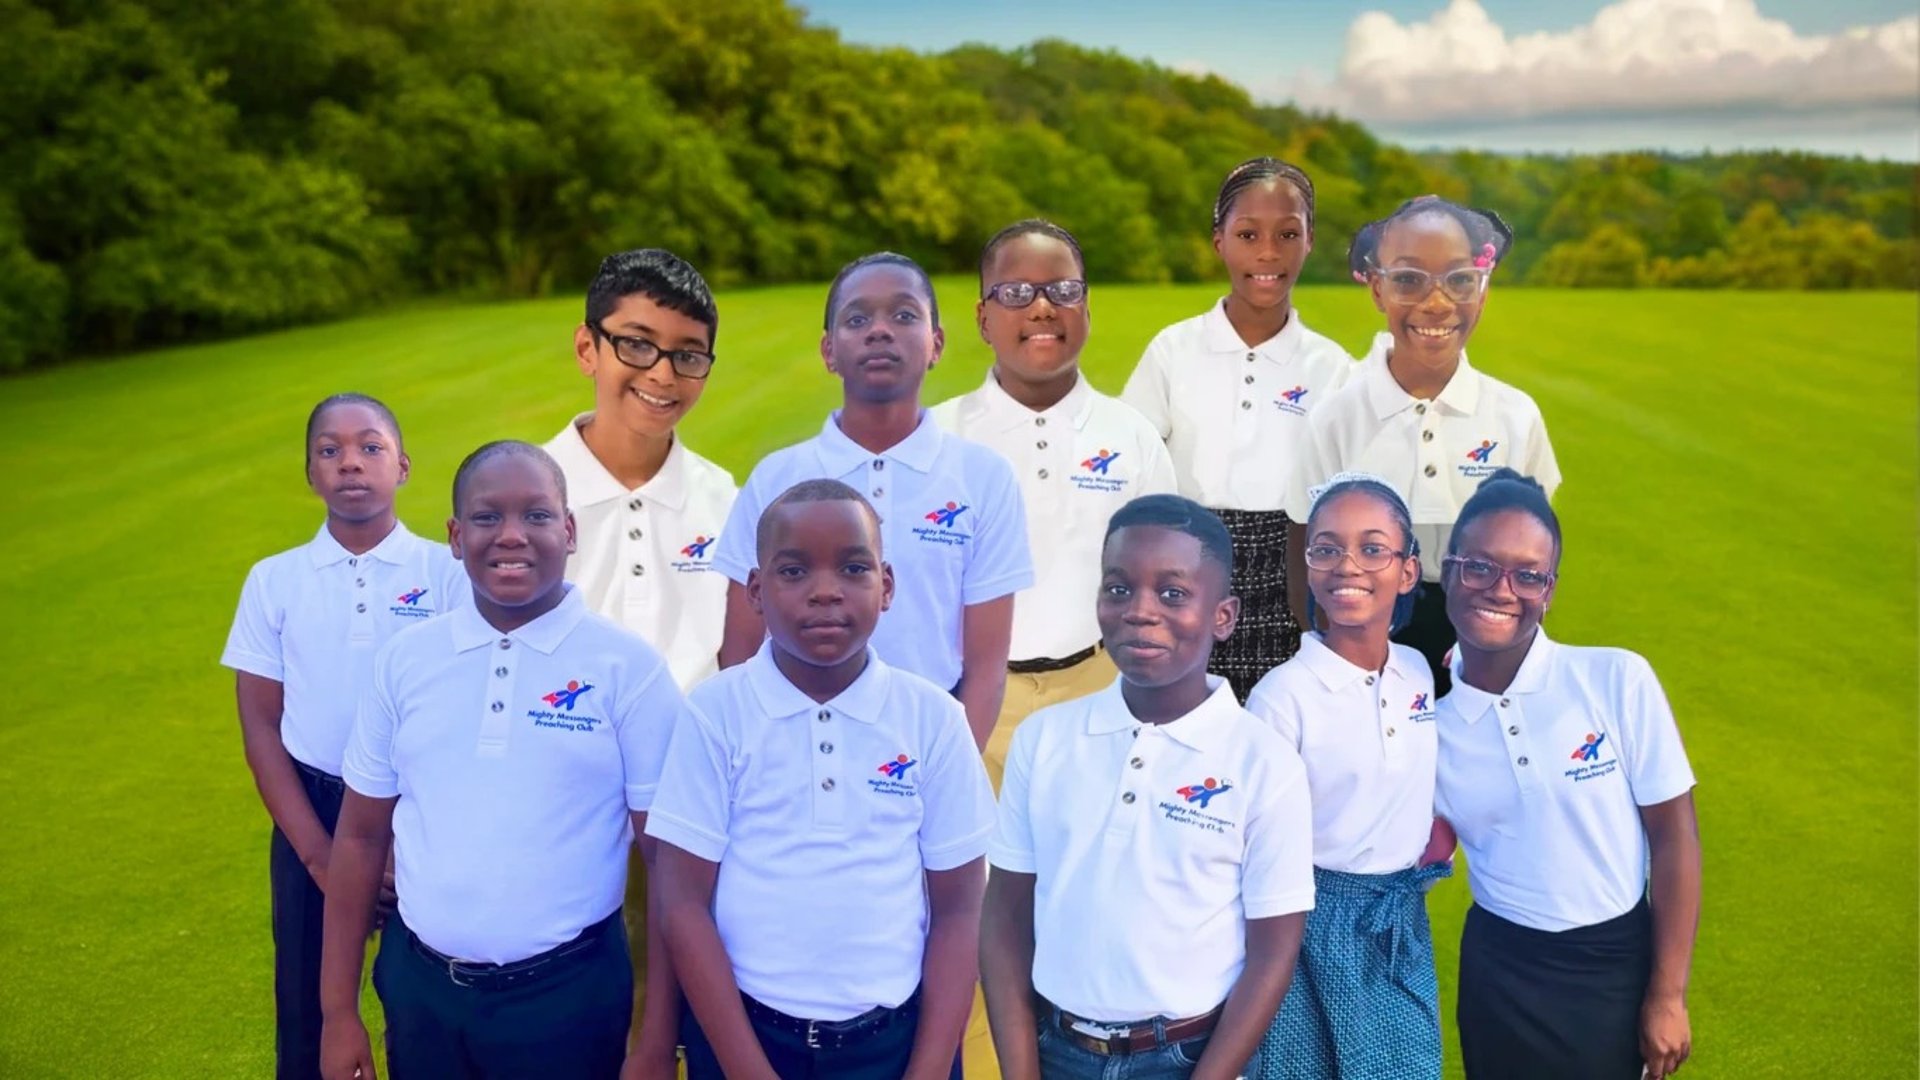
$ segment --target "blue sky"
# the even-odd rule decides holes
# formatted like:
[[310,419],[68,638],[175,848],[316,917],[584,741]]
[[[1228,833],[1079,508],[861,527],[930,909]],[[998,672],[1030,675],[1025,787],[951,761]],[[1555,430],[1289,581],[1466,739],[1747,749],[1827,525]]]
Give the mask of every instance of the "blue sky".
[[835,27],[847,41],[938,51],[972,40],[1005,47],[1054,36],[1191,70],[1209,70],[1241,84],[1263,100],[1292,100],[1354,116],[1384,136],[1409,145],[1474,146],[1497,150],[1587,151],[1647,146],[1681,150],[1784,147],[1920,161],[1920,58],[1914,57],[1920,16],[1911,0],[1823,0],[1819,4],[1776,0],[1423,0],[1358,4],[1313,0],[1106,0],[1098,5],[1018,0],[951,2],[800,0],[814,23]]

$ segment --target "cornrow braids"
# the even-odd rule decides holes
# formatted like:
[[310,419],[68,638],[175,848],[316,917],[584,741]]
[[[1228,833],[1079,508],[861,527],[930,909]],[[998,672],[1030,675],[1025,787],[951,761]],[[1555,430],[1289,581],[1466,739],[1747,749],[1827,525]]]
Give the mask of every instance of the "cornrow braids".
[[[1386,508],[1402,531],[1404,550],[1416,560],[1420,557],[1419,543],[1413,532],[1410,510],[1405,500],[1396,489],[1379,476],[1360,472],[1342,472],[1329,479],[1324,485],[1310,489],[1311,507],[1306,527],[1308,537],[1313,533],[1312,523],[1321,508],[1333,499],[1348,494],[1362,494],[1373,498]],[[1416,595],[1410,592],[1396,598],[1389,625],[1390,632],[1399,630],[1411,621]],[[1310,626],[1318,624],[1318,605],[1309,589],[1307,600]]]
[[1560,523],[1545,490],[1538,480],[1508,467],[1501,467],[1487,477],[1467,500],[1457,516],[1449,542],[1449,555],[1458,553],[1459,538],[1469,524],[1481,516],[1514,509],[1532,516],[1544,526],[1552,537],[1557,565],[1562,547],[1562,535]]
[[937,296],[927,271],[911,257],[891,251],[882,251],[863,256],[848,263],[840,270],[830,285],[823,320],[823,330],[830,331],[837,306],[841,287],[845,280],[855,272],[874,265],[893,265],[906,268],[918,278],[927,296],[932,324],[937,329],[940,324]]
[[1215,231],[1223,229],[1234,202],[1240,194],[1252,186],[1271,181],[1282,181],[1294,186],[1300,193],[1306,205],[1308,230],[1312,230],[1314,214],[1314,187],[1308,175],[1299,167],[1272,157],[1264,156],[1242,162],[1229,172],[1220,187],[1213,210],[1212,227]]
[[1365,282],[1370,274],[1377,269],[1378,248],[1386,232],[1394,223],[1409,218],[1431,214],[1449,217],[1461,226],[1474,253],[1476,265],[1491,268],[1504,259],[1515,241],[1511,227],[1493,210],[1465,207],[1438,196],[1429,194],[1407,200],[1386,217],[1363,225],[1356,233],[1348,251],[1349,268],[1356,281]]

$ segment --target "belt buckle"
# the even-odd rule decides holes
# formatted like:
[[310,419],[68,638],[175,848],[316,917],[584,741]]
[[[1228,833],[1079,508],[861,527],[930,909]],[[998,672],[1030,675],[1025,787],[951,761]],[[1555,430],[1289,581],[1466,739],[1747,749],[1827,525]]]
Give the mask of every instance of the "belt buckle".
[[446,960],[447,976],[454,985],[464,988],[472,988],[473,982],[463,980],[459,971],[459,961],[449,956]]
[[808,1049],[815,1050],[822,1049],[818,1039],[818,1020],[808,1020],[805,1035],[805,1044]]

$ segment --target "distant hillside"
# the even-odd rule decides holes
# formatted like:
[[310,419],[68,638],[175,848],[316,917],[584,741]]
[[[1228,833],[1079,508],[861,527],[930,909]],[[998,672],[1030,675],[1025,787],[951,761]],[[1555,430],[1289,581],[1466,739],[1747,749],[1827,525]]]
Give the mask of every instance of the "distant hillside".
[[648,243],[675,248],[721,282],[825,279],[847,259],[882,246],[910,252],[938,270],[969,269],[990,232],[1021,215],[1048,215],[1081,235],[1093,276],[1106,280],[1195,280],[1215,273],[1207,219],[1220,176],[1242,158],[1270,152],[1306,166],[1320,191],[1311,280],[1339,279],[1351,230],[1411,195],[1436,191],[1499,211],[1519,232],[1509,279],[1558,284],[1789,288],[1915,287],[1915,171],[1911,166],[1793,154],[1508,158],[1474,153],[1413,154],[1337,117],[1257,105],[1235,85],[1057,41],[1006,52],[973,45],[935,56],[849,45],[779,0],[567,0],[533,5],[503,0],[238,0],[214,6],[190,0],[0,0],[0,64],[11,76],[0,106],[0,369],[65,355],[328,317],[397,296],[450,291],[527,296],[582,283],[606,251]]

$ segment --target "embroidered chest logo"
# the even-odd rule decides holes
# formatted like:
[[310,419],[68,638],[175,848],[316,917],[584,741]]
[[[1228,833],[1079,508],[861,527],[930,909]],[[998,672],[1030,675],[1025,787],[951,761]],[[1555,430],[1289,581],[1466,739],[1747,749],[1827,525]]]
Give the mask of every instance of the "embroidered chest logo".
[[932,525],[913,527],[912,532],[920,541],[948,546],[963,546],[972,536],[959,525],[961,517],[970,509],[970,505],[951,501],[926,513],[923,518]]
[[868,780],[870,788],[878,793],[899,796],[918,796],[917,787],[908,777],[908,771],[919,763],[907,753],[901,753],[892,760],[883,762],[876,771],[880,776]]
[[1097,453],[1081,462],[1080,469],[1070,474],[1070,481],[1077,490],[1099,493],[1114,493],[1122,491],[1127,487],[1127,480],[1122,476],[1114,476],[1110,470],[1115,460],[1121,456],[1120,452],[1102,448]]
[[1201,782],[1177,787],[1175,793],[1181,801],[1164,800],[1157,806],[1167,821],[1215,833],[1224,833],[1237,828],[1237,821],[1217,815],[1211,804],[1213,800],[1234,790],[1234,786],[1229,780],[1208,776]]
[[[1617,770],[1619,764],[1617,756],[1607,745],[1607,735],[1589,732],[1585,736],[1584,741],[1571,752],[1570,760],[1577,763],[1562,774],[1577,783],[1602,778]],[[1603,752],[1608,756],[1602,759]]]
[[1273,403],[1283,412],[1298,416],[1305,416],[1307,411],[1303,401],[1310,391],[1302,385],[1297,386],[1280,392]]
[[435,614],[434,609],[429,605],[422,606],[421,601],[430,591],[427,587],[414,587],[396,597],[396,603],[389,608],[391,614],[408,618],[425,618]]
[[1430,693],[1421,693],[1414,696],[1408,708],[1409,720],[1416,723],[1431,722],[1436,719],[1436,714],[1430,705]]
[[1495,452],[1501,445],[1497,440],[1482,439],[1479,446],[1469,449],[1465,455],[1467,463],[1459,466],[1459,473],[1465,477],[1482,477],[1490,475],[1497,467],[1490,461]]
[[698,534],[690,543],[679,549],[679,554],[684,558],[671,562],[671,567],[678,573],[703,573],[711,571],[711,561],[708,553],[711,546],[717,540],[717,535]]
[[569,680],[564,687],[544,695],[540,698],[549,708],[529,710],[527,716],[533,720],[536,727],[579,732],[593,732],[604,720],[575,711],[582,697],[595,689],[595,685],[579,680]]

